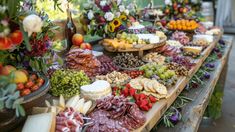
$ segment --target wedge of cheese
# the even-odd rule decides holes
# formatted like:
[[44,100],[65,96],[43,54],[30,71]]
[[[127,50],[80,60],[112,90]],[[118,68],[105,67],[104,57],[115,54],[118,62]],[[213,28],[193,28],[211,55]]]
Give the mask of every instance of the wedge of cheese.
[[22,130],[22,132],[55,132],[55,122],[56,124],[55,118],[55,114],[51,113],[42,113],[44,114],[40,114],[29,116],[28,117],[26,121]]
[[201,53],[202,49],[202,47],[188,46],[184,46],[183,48],[184,52],[190,52],[195,54],[198,55]]

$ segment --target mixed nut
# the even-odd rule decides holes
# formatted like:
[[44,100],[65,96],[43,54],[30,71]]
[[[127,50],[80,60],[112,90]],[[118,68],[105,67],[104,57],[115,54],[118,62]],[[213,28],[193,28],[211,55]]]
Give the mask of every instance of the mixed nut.
[[118,71],[113,71],[113,72],[106,75],[104,75],[96,76],[96,80],[104,80],[108,81],[111,85],[112,86],[125,85],[123,84],[129,83],[127,82],[131,79],[130,78],[126,73],[116,72]]
[[123,53],[119,54],[113,58],[113,62],[121,68],[136,68],[141,66],[145,64],[144,63],[138,56],[134,56],[132,53]]
[[168,67],[168,69],[173,70],[175,71],[176,75],[185,76],[189,75],[188,74],[188,69],[184,66],[174,62],[172,62],[167,65]]
[[157,62],[159,64],[164,64],[166,57],[161,55],[156,52],[154,53],[150,53],[146,55],[143,57],[143,61],[148,62]]

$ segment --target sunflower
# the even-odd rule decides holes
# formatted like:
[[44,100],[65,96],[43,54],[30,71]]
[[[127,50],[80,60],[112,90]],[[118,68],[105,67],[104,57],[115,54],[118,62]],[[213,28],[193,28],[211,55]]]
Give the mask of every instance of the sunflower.
[[120,19],[116,18],[112,21],[112,23],[115,27],[116,28],[120,26],[121,24],[121,23]]
[[122,16],[121,14],[119,18],[122,20],[127,20],[127,16],[122,14]]
[[110,32],[114,32],[115,30],[115,26],[112,22],[110,24],[109,22],[108,28],[109,33]]

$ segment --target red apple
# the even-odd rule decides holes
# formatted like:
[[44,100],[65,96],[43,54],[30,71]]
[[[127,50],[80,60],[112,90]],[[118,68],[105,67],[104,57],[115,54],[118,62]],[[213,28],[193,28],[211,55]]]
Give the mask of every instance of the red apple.
[[92,46],[88,43],[82,43],[80,46],[81,49],[87,49],[91,50],[92,48]]
[[86,49],[92,50],[92,46],[88,43],[86,45]]
[[86,43],[82,43],[80,46],[81,49],[86,49]]
[[77,33],[73,35],[72,40],[73,45],[80,46],[83,42],[84,40],[83,35]]
[[165,27],[167,23],[167,21],[165,20],[161,20],[162,27],[163,25]]
[[14,44],[18,45],[22,43],[23,39],[23,33],[19,30],[18,30],[14,31],[14,32],[10,34],[10,38],[13,44]]
[[3,67],[0,72],[0,75],[9,75],[12,71],[16,71],[16,68],[15,67],[10,65],[7,65]]
[[0,37],[0,50],[7,50],[11,48],[12,46],[12,41],[8,38],[6,37],[2,38],[4,37]]

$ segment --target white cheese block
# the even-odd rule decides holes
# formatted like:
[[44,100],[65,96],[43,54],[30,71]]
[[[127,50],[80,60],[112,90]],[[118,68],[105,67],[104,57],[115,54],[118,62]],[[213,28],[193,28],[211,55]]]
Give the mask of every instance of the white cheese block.
[[98,80],[93,83],[89,85],[85,85],[80,88],[81,90],[81,95],[85,98],[93,100],[100,99],[102,97],[109,95],[111,95],[112,90],[111,89],[110,83],[104,80]]
[[149,40],[149,41],[151,44],[156,43],[158,43],[160,41],[160,37],[154,34],[137,34],[138,38],[142,40]]
[[22,132],[54,132],[55,130],[55,115],[52,113],[42,113],[44,114],[40,114],[29,116],[28,117],[26,121],[22,130]]
[[203,39],[209,42],[209,43],[213,42],[213,36],[211,35],[194,35],[193,38],[193,40]]

